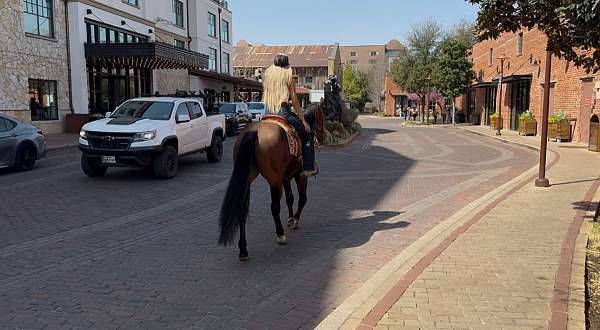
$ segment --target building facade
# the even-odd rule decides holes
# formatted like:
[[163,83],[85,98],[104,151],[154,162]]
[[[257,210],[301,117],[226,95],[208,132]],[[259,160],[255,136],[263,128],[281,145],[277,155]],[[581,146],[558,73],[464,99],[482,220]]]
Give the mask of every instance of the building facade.
[[67,44],[66,7],[64,1],[30,1],[6,0],[0,2],[0,55],[0,112],[27,122],[32,122],[47,132],[62,132],[64,128],[64,118],[71,110]]
[[[490,125],[489,115],[501,110],[502,120],[504,129],[518,130],[518,116],[528,110],[534,114],[538,122],[538,133],[541,128],[541,117],[543,105],[544,72],[546,64],[546,37],[541,31],[534,29],[504,34],[497,39],[479,42],[473,47],[472,58],[477,79],[459,103],[467,120],[475,124]],[[571,122],[574,141],[587,143],[589,136],[590,118],[600,111],[598,101],[600,90],[600,74],[590,74],[568,62],[553,56],[550,92],[550,114],[565,112]],[[500,58],[505,57],[503,66]]]
[[252,45],[242,40],[236,46],[234,53],[234,71],[237,76],[260,81],[264,72],[273,62],[276,55],[282,53],[288,55],[293,72],[293,78],[296,84],[297,91],[302,103],[317,102],[324,93],[325,81],[332,75],[339,76],[341,83],[342,71],[342,63],[339,45],[310,45],[276,46]]
[[405,47],[398,40],[394,39],[384,45],[373,45],[341,46],[340,48],[343,65],[350,65],[356,70],[363,72],[366,75],[369,82],[368,92],[371,100],[370,105],[379,111],[383,111],[388,115],[394,115],[396,109],[405,109],[408,105],[407,94],[389,78],[389,72],[391,64],[394,60],[400,58],[405,51]]
[[0,51],[0,110],[23,120],[31,122],[49,132],[75,131],[91,117],[99,117],[113,110],[121,103],[129,98],[155,94],[172,94],[178,91],[192,91],[206,96],[205,101],[210,104],[235,99],[238,88],[260,88],[259,84],[233,77],[232,13],[224,0],[167,0],[163,1],[135,0],[4,0],[0,12],[3,24],[0,28],[0,41],[4,45]]

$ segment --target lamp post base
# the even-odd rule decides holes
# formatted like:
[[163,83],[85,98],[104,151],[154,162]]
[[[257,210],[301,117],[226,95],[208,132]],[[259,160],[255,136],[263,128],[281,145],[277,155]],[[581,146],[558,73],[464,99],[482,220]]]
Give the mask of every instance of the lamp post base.
[[501,136],[501,132],[500,131],[496,131],[495,135],[497,136]]
[[546,178],[538,178],[537,180],[536,178],[535,185],[537,187],[549,187],[550,185],[549,180]]

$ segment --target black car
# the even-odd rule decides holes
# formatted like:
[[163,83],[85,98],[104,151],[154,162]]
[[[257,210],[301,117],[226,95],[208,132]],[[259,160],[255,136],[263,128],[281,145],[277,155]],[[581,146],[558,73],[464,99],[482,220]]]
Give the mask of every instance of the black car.
[[220,105],[219,109],[219,113],[225,115],[226,119],[226,131],[228,136],[234,136],[238,134],[239,130],[243,129],[252,121],[250,112],[247,104],[242,102],[236,102],[234,103],[224,103]]

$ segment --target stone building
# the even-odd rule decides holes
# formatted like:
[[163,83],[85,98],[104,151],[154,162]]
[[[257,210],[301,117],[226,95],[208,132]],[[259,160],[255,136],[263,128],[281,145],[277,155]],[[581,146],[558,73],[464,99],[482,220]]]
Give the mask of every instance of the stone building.
[[100,117],[113,110],[122,102],[130,98],[158,93],[171,94],[177,91],[192,91],[204,94],[207,106],[213,103],[235,100],[239,89],[260,89],[260,84],[232,76],[232,14],[225,0],[168,0],[162,1],[138,0],[0,0],[0,41],[3,46],[0,50],[0,110],[26,121],[30,121],[49,132],[76,131],[92,116]]
[[284,53],[288,55],[293,72],[293,78],[296,83],[297,92],[303,103],[319,101],[324,94],[324,85],[329,76],[334,75],[339,76],[341,83],[342,70],[340,49],[339,45],[308,45],[276,46],[252,45],[242,39],[236,46],[234,52],[234,67],[235,75],[249,79],[260,80],[263,72],[272,64],[276,54]]
[[0,70],[0,112],[27,122],[32,122],[47,133],[63,132],[64,127],[64,117],[71,110],[67,44],[67,28],[65,14],[65,2],[60,0],[40,1],[0,0]]
[[[504,129],[518,130],[518,116],[528,110],[534,113],[540,129],[543,100],[544,71],[546,64],[546,37],[541,31],[534,29],[504,34],[497,39],[479,42],[473,47],[472,58],[477,79],[459,103],[466,120],[474,124],[489,125],[489,116],[501,109]],[[571,120],[574,141],[586,143],[589,137],[590,117],[600,111],[599,99],[600,95],[600,74],[590,74],[566,61],[553,56],[550,101],[550,114],[564,111]],[[506,58],[502,69],[500,59],[501,55]],[[499,87],[501,72],[502,74],[502,93]]]

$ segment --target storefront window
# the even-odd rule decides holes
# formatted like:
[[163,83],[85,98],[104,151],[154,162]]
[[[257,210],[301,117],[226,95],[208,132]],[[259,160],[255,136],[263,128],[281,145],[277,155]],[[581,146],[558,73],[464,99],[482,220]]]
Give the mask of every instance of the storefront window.
[[37,80],[29,79],[29,101],[32,121],[53,120],[58,120],[57,89],[57,81],[41,80]]

